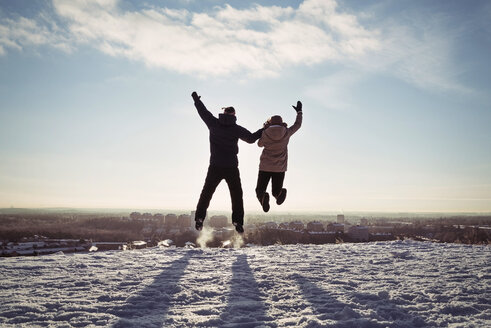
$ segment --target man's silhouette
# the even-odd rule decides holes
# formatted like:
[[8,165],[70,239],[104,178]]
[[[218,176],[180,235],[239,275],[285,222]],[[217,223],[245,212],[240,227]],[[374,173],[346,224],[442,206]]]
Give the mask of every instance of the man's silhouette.
[[253,143],[261,137],[262,129],[252,133],[236,123],[235,109],[232,107],[223,108],[224,112],[217,118],[212,115],[203,104],[196,92],[192,92],[192,97],[198,113],[207,126],[210,132],[209,136],[210,144],[210,161],[208,170],[204,185],[198,202],[195,217],[197,231],[202,229],[208,206],[215,191],[222,179],[225,179],[228,185],[231,197],[232,205],[232,221],[236,229],[239,233],[243,233],[243,219],[244,215],[243,200],[243,195],[238,165],[238,138],[249,143]]

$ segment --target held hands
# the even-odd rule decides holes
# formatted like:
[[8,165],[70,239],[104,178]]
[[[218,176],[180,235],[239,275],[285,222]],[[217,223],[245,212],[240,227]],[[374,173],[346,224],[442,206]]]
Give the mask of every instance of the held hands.
[[191,93],[193,94],[191,95],[193,99],[195,102],[199,100],[201,97],[202,96],[198,96],[198,95],[195,91]]
[[295,110],[298,114],[298,112],[302,112],[302,105],[301,101],[297,101],[297,106],[292,105],[292,106]]

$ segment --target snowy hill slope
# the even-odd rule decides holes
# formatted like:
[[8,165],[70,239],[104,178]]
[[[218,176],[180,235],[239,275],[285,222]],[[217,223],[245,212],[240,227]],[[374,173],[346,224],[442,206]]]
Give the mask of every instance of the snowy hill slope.
[[29,258],[0,258],[0,327],[34,326],[67,327],[102,326],[127,327],[395,327],[491,327],[491,248],[484,246],[473,246],[424,243],[406,241],[398,242],[328,245],[297,245],[226,249],[210,249],[158,248],[127,252],[113,252],[66,255],[62,254]]

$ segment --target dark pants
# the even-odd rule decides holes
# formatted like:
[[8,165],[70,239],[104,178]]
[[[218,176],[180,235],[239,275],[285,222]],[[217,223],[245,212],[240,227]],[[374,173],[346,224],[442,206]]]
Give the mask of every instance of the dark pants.
[[262,199],[263,194],[265,193],[270,180],[272,180],[272,196],[277,197],[283,187],[284,178],[285,176],[285,172],[275,172],[259,171],[256,189],[256,194],[258,199]]
[[243,194],[240,177],[239,170],[237,167],[231,168],[225,168],[213,166],[209,166],[208,171],[196,210],[195,219],[198,218],[204,219],[206,217],[206,213],[213,195],[217,187],[223,178],[227,183],[229,188],[232,204],[232,221],[241,225],[243,225],[244,210],[243,205]]

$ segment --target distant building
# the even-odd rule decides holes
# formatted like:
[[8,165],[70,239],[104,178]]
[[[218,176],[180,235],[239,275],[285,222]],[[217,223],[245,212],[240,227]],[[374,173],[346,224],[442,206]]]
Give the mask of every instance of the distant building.
[[363,226],[368,226],[368,219],[366,218],[361,218],[360,221],[360,225]]
[[133,212],[130,214],[130,218],[133,220],[137,220],[141,219],[141,215],[142,216],[140,212]]
[[369,232],[372,233],[392,233],[395,227],[388,225],[381,226],[377,225],[378,226],[370,226],[369,228]]
[[273,221],[268,221],[270,222],[266,222],[263,224],[263,228],[268,229],[276,229],[278,228],[278,224],[277,223]]
[[379,226],[387,225],[387,219],[383,218],[378,218],[380,219],[376,219],[375,223],[377,224],[375,225],[381,225]]
[[281,229],[285,230],[289,228],[289,224],[287,222],[283,222],[279,224],[278,228]]
[[348,234],[353,240],[358,241],[367,241],[369,240],[369,236],[368,227],[364,226],[351,226],[349,229]]
[[300,221],[293,221],[289,223],[289,229],[298,230],[304,230],[304,223]]
[[176,214],[167,214],[164,219],[164,226],[168,229],[172,228],[176,228],[177,227],[177,223],[178,219]]
[[317,221],[315,221],[307,223],[307,230],[310,231],[315,232],[319,232],[324,231],[324,228],[322,223]]
[[344,232],[345,227],[344,224],[336,223],[330,223],[332,224],[328,224],[326,228],[326,231],[335,232]]
[[337,217],[337,223],[342,224],[346,223],[345,222],[345,218],[344,214],[338,214]]
[[153,217],[154,216],[150,213],[147,212],[142,214],[142,219],[147,220],[151,220]]
[[254,233],[257,229],[256,225],[252,224],[246,224],[245,226],[244,224],[244,229],[246,233]]
[[220,229],[226,227],[228,224],[228,219],[226,216],[222,215],[218,215],[216,216],[212,216],[209,221],[209,225],[214,228]]
[[165,219],[164,215],[160,213],[155,213],[153,217],[155,221],[156,221],[161,224],[165,223],[164,222],[164,217]]
[[180,214],[178,218],[178,225],[181,230],[183,230],[188,229],[192,227],[192,224],[191,215],[187,214]]

